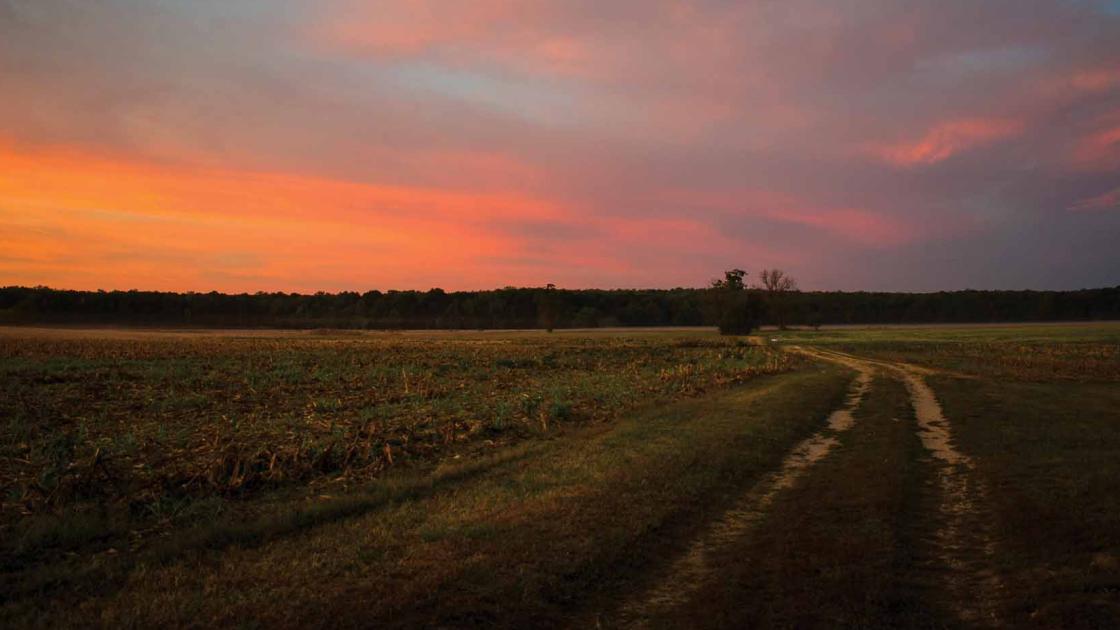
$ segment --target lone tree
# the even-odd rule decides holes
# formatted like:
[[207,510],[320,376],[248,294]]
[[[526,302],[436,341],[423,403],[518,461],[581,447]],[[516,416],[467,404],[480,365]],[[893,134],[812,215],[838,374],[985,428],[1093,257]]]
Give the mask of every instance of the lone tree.
[[798,287],[795,279],[778,269],[764,269],[760,274],[760,288],[765,292],[767,310],[779,328],[785,331],[790,308],[789,300],[785,294],[797,291]]
[[760,274],[761,287],[770,294],[799,290],[796,281],[790,276],[781,270],[777,269],[764,269]]
[[725,272],[723,279],[715,279],[711,282],[710,291],[715,309],[717,322],[720,333],[724,335],[747,335],[755,328],[755,309],[746,286],[745,279],[747,273],[741,269],[733,269]]
[[745,279],[747,272],[741,269],[736,268],[725,272],[725,277],[722,279],[713,279],[710,286],[714,289],[737,291],[746,289]]

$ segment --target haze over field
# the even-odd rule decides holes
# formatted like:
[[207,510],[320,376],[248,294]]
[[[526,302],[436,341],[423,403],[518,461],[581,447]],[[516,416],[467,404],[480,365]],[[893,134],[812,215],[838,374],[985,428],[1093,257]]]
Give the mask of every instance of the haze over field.
[[1074,288],[1117,284],[1120,229],[1120,3],[1080,1],[827,2],[509,1],[447,2],[167,2],[6,0],[0,11],[0,283],[75,288],[254,291],[413,288],[479,289],[511,285],[589,287],[703,285],[714,271],[743,265],[786,269],[807,289]]

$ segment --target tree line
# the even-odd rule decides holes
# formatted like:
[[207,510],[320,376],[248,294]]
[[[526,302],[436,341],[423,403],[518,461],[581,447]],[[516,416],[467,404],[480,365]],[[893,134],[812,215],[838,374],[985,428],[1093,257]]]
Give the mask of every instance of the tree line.
[[198,327],[424,329],[586,328],[622,326],[718,326],[736,334],[760,324],[799,326],[854,324],[1005,322],[1120,319],[1120,287],[1067,291],[986,291],[970,290],[928,293],[798,291],[794,285],[747,287],[742,270],[732,270],[706,288],[601,290],[597,289],[566,290],[548,287],[449,292],[438,289],[423,291],[381,291],[302,294],[290,293],[223,294],[138,291],[80,291],[11,286],[0,288],[0,324],[108,325]]

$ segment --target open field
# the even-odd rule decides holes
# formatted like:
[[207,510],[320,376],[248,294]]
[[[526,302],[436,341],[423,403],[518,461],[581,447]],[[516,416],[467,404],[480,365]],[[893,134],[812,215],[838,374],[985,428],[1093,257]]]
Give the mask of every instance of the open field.
[[442,333],[311,333],[0,329],[1,623],[6,626],[55,625],[503,626],[920,627],[1112,627],[1120,623],[1120,324],[766,331],[754,339],[723,338],[704,330]]

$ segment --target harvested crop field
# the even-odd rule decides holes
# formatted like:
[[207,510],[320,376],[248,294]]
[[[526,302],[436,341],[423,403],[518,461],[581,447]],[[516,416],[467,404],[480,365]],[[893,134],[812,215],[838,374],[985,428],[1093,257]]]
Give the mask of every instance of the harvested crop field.
[[249,625],[373,627],[414,626],[681,626],[1106,627],[1120,620],[1120,388],[1120,325],[858,329],[771,332],[756,338],[731,338],[700,330],[542,333],[208,333],[24,329],[0,329],[0,463],[4,625]]

